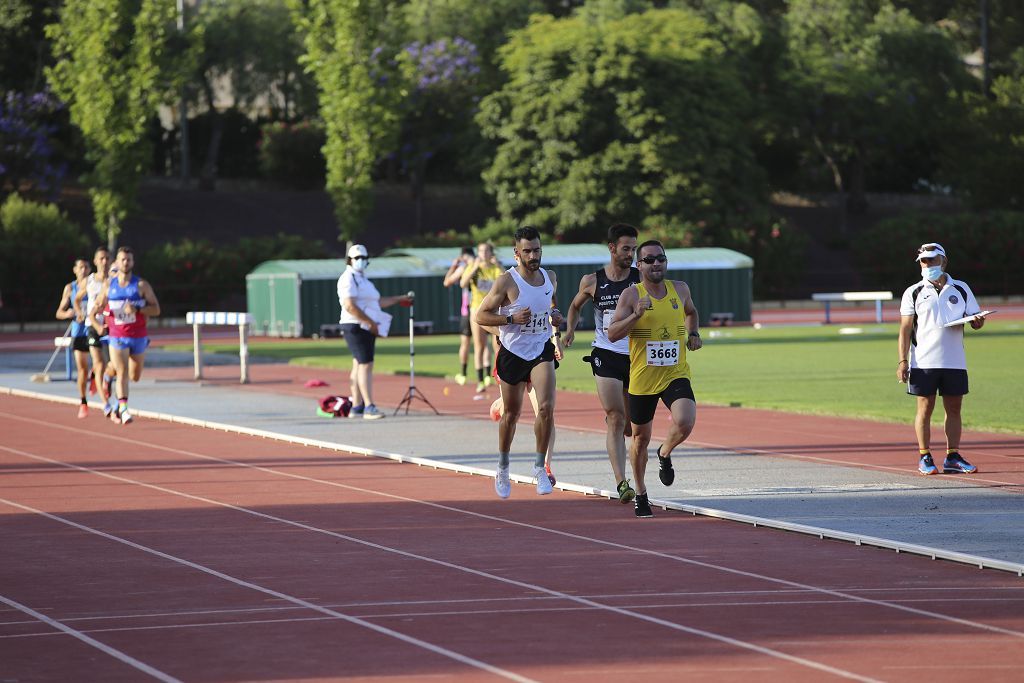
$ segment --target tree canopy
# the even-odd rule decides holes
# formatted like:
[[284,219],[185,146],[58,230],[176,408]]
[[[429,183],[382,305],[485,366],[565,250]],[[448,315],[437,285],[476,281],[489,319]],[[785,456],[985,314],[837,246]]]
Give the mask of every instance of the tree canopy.
[[747,121],[752,104],[733,60],[709,23],[689,10],[654,10],[596,22],[583,15],[561,20],[537,16],[525,30],[516,33],[500,53],[508,78],[505,87],[484,99],[478,119],[485,134],[499,144],[492,164],[483,177],[495,197],[501,220],[547,227],[566,240],[595,238],[610,223],[627,219],[649,226],[668,226],[689,236],[691,243],[706,243],[714,237],[724,238],[764,208],[766,185],[754,158]]

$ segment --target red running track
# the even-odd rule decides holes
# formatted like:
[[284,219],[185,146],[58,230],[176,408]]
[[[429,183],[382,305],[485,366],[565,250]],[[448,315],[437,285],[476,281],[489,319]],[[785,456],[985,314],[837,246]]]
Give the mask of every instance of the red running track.
[[1018,680],[1024,663],[1024,582],[1010,575],[679,513],[642,521],[623,516],[618,503],[559,491],[541,500],[526,485],[515,485],[511,500],[499,501],[480,478],[156,421],[139,421],[125,429],[100,420],[84,424],[42,402],[0,396],[0,548],[0,676],[16,680],[195,680],[424,678],[580,681],[594,679],[757,681],[815,681],[832,678],[911,681]]

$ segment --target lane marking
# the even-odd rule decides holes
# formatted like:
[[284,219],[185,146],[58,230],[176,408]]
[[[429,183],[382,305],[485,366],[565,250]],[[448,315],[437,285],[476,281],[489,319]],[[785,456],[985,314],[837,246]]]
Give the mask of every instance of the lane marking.
[[[605,604],[538,585],[516,580],[438,559],[425,556],[335,532],[228,503],[102,472],[0,445],[1,449],[33,459],[63,465],[68,468],[228,509],[316,533],[340,539],[374,549],[545,594],[675,630],[699,636],[845,678],[873,683],[877,680],[848,671],[720,634]],[[356,623],[391,633],[400,634],[313,604],[242,580],[142,545],[0,497],[0,502],[44,515],[49,518],[176,562],[197,568],[208,573],[295,603],[307,605],[320,612],[339,615]],[[492,667],[495,672],[509,673]],[[480,662],[481,666],[491,667]]]
[[[122,620],[168,617],[239,614],[294,611],[303,608],[292,606],[260,606],[244,608],[222,608],[188,609],[153,612],[105,612],[101,614],[86,614],[62,619],[66,623],[83,621]],[[462,598],[448,598],[424,600],[372,601],[329,603],[324,606],[339,609],[383,607],[410,607],[420,605],[458,605],[484,603],[500,603],[547,602],[559,599],[547,595],[536,596]],[[813,591],[793,589],[772,590],[718,591],[687,591],[593,594],[581,596],[595,600],[673,598],[719,596],[747,596],[804,595]],[[932,586],[926,587],[845,589],[851,592],[928,592],[929,598],[908,598],[907,602],[956,602],[960,603],[1022,601],[1024,597],[945,597],[940,594],[946,591],[964,591],[964,586]],[[970,592],[989,591],[1022,591],[1024,587],[970,587]],[[33,624],[35,620],[18,620],[14,621],[0,621],[0,627]],[[733,603],[714,603],[727,605]]]
[[71,636],[123,663],[166,683],[181,683],[179,679],[173,677],[119,650],[105,644],[89,636],[8,597],[0,595],[1,602],[38,620],[63,633]]
[[[60,516],[26,505],[0,497],[0,503],[45,517],[52,520],[127,546],[215,577],[241,587],[250,589],[301,606],[402,641],[501,677],[525,683],[534,683],[530,679],[448,649],[350,615],[317,605],[304,599],[289,595],[230,575],[211,568],[88,526]],[[171,493],[177,493],[171,490],[100,473],[96,474]],[[241,509],[234,506],[179,493],[179,495],[230,508]],[[69,467],[89,472],[87,468],[70,465]],[[26,457],[50,459],[26,453]],[[253,512],[259,516],[271,516]]]
[[[619,549],[624,549],[674,561],[774,583],[794,588],[813,591],[854,601],[883,607],[993,632],[1024,638],[1024,633],[887,601],[858,596],[838,590],[820,587],[684,557],[617,543],[564,531],[431,502],[316,478],[185,450],[172,448],[156,444],[144,444],[124,437],[110,436],[109,439],[123,441],[137,447],[143,445],[155,449],[255,470],[278,476],[301,480],[404,502],[409,502],[455,513],[499,522]],[[53,424],[31,418],[25,418],[0,411],[1,415],[75,433],[94,433],[79,428]],[[77,467],[58,461],[53,461],[66,466]]]
[[[509,614],[524,614],[529,615],[549,613],[592,612],[596,609],[588,606],[547,607],[478,609],[361,613],[353,614],[358,618],[380,620],[439,617],[498,616]],[[297,623],[332,620],[333,616],[301,617],[290,617],[255,619],[248,618],[231,621],[218,621],[177,624],[163,624],[82,628],[80,632],[90,634],[98,633],[148,631],[166,629],[172,630],[176,629]],[[817,605],[848,605],[848,600],[832,600],[719,602],[699,603],[640,603],[617,605],[624,609],[637,610],[698,609],[740,607],[783,607]],[[0,640],[58,636],[62,634],[49,631],[0,635]],[[113,620],[119,617],[62,619],[63,622]],[[880,633],[877,637],[861,639],[869,642],[889,636]],[[969,597],[950,601],[973,602]],[[1001,599],[991,598],[980,602],[995,602]],[[552,596],[532,599],[556,600]],[[291,607],[278,609],[296,610],[303,608]],[[927,599],[915,599],[910,601],[923,602]],[[843,643],[849,643],[849,639],[844,638]],[[791,640],[784,644],[794,644]],[[151,615],[133,615],[138,617]],[[973,637],[985,637],[979,634]],[[25,624],[34,622],[20,622]]]

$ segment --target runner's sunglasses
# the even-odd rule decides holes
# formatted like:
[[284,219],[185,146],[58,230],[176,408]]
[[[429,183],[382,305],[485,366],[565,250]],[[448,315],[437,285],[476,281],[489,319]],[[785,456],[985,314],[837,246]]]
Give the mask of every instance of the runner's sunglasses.
[[640,261],[646,264],[651,265],[655,263],[664,263],[668,261],[667,256],[663,254],[648,256],[638,259]]

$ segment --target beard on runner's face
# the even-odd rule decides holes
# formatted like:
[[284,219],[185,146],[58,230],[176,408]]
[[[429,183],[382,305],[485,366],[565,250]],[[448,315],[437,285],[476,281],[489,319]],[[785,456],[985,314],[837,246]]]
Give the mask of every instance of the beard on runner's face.
[[659,283],[665,279],[665,269],[663,264],[653,264],[648,267],[646,276],[648,280],[654,283]]

